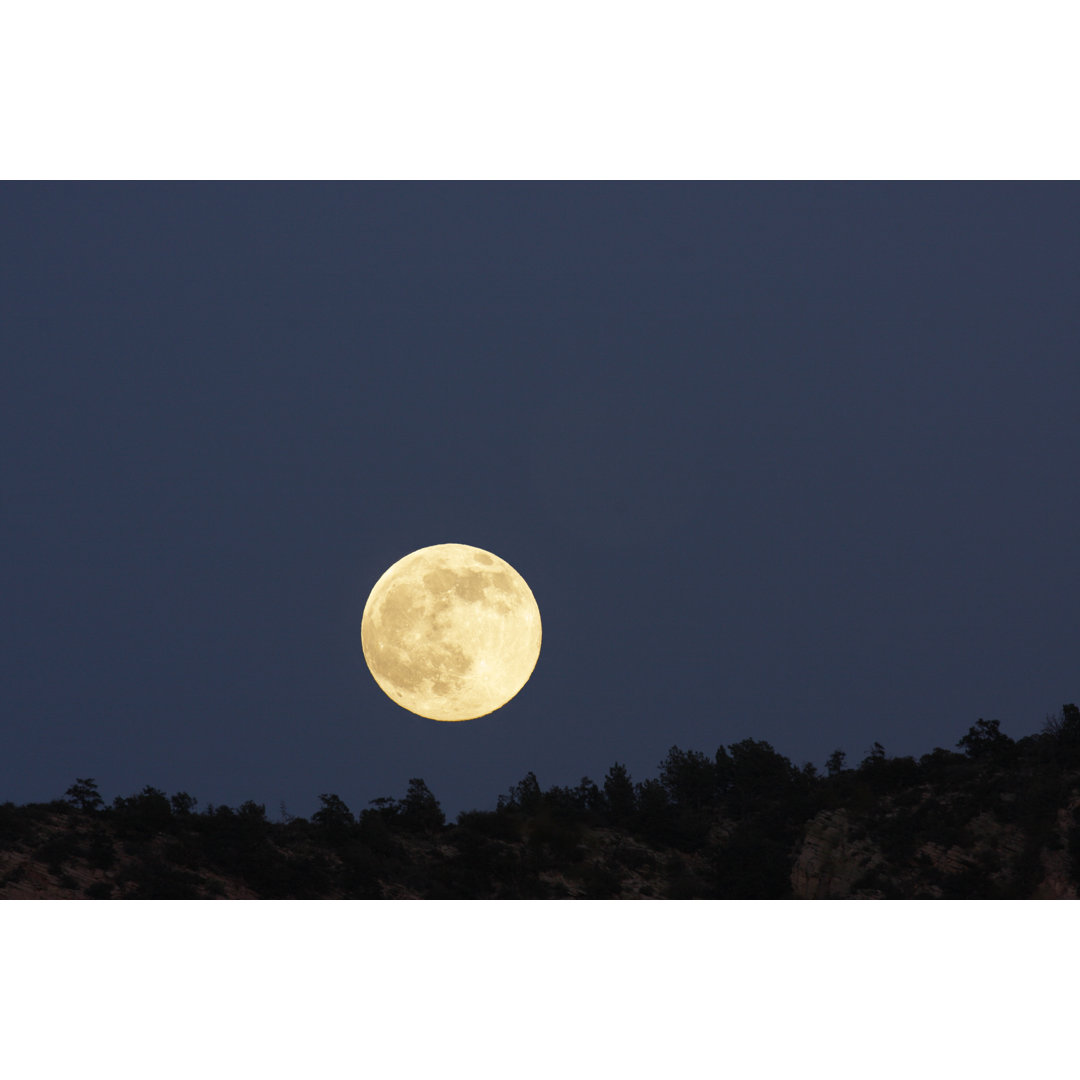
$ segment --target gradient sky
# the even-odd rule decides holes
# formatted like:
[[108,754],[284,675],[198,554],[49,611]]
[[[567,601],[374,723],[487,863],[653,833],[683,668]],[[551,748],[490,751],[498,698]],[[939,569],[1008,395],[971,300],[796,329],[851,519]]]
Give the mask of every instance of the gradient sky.
[[[149,785],[235,806],[248,798],[307,817],[331,791],[357,811],[422,776],[448,813],[487,807],[531,769],[544,787],[601,778],[616,759],[644,780],[673,745],[710,752],[744,738],[764,739],[799,765],[843,748],[854,765],[877,739],[893,755],[950,747],[982,716],[1016,737],[1039,730],[1047,714],[1080,697],[1080,189],[1075,184],[927,183],[4,184],[0,201],[0,801],[51,800],[77,777],[96,777],[107,800]],[[389,565],[413,549],[445,541],[479,545],[508,560],[528,581],[543,615],[543,651],[530,683],[505,709],[468,723],[442,724],[407,713],[378,690],[362,658],[359,623],[368,592]]]

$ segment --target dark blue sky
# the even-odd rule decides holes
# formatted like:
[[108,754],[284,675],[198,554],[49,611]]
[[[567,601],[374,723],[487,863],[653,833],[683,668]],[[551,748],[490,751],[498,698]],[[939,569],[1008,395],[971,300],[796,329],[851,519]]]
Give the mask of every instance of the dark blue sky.
[[[106,799],[151,785],[234,806],[248,798],[307,817],[331,791],[357,810],[423,776],[448,813],[487,806],[531,769],[544,787],[601,777],[616,759],[643,780],[674,745],[708,751],[744,738],[764,739],[800,765],[843,747],[854,764],[877,739],[894,755],[952,746],[978,717],[997,718],[1013,737],[1039,730],[1046,714],[1080,698],[1080,191],[1075,184],[943,183],[5,184],[0,200],[0,802],[57,798],[76,776],[96,776]],[[545,626],[541,658],[527,687],[503,710],[465,724],[440,724],[403,711],[378,690],[362,659],[359,619],[369,590],[388,565],[417,548],[446,541],[480,545],[510,562],[533,588]]]

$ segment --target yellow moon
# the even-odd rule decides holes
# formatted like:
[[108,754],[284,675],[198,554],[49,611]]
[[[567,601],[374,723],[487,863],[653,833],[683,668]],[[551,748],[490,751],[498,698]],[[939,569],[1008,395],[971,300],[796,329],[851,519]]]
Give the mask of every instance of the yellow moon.
[[420,716],[441,721],[463,721],[483,716],[507,704],[526,684],[539,658],[542,625],[537,604],[527,584],[512,566],[490,552],[463,544],[442,544],[418,549],[392,565],[374,585],[364,609],[361,632],[364,657],[377,684],[395,703]]

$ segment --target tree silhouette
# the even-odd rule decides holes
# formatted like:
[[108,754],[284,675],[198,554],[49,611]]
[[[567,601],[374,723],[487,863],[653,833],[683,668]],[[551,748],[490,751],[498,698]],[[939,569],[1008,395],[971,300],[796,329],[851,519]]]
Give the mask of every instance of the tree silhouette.
[[185,792],[178,792],[173,795],[170,800],[173,812],[178,815],[183,815],[190,814],[194,809],[197,804],[198,800]]
[[630,774],[625,766],[617,762],[611,766],[604,779],[603,790],[605,806],[609,820],[616,825],[628,825],[633,818],[637,802],[634,786]]
[[421,832],[435,832],[445,824],[445,816],[436,798],[421,778],[411,778],[408,783],[408,791],[400,807],[400,820],[405,829]]
[[594,781],[584,775],[573,792],[573,797],[577,807],[591,814],[603,809],[605,805],[605,797]]
[[635,785],[637,811],[635,816],[634,831],[649,842],[664,845],[670,844],[676,836],[674,808],[671,803],[664,785],[658,780],[650,778]]
[[885,760],[886,756],[886,752],[884,746],[876,740],[867,752],[861,764],[866,765]]
[[731,769],[731,786],[727,801],[729,809],[737,817],[766,804],[776,804],[787,796],[797,775],[797,771],[788,759],[776,751],[767,741],[748,739],[730,745]]
[[329,833],[339,835],[356,822],[354,816],[348,807],[340,797],[335,794],[328,794],[324,793],[319,796],[322,807],[312,815],[312,822]]
[[148,785],[138,794],[128,797],[117,796],[113,801],[112,810],[126,832],[144,836],[152,835],[167,829],[171,821],[172,815],[171,803],[163,791]]
[[667,756],[660,765],[660,780],[673,804],[683,809],[700,810],[716,804],[718,792],[716,763],[699,751],[684,751],[673,745]]
[[1000,720],[987,721],[980,718],[955,745],[964,750],[968,757],[973,759],[984,758],[1003,759],[1015,745],[1012,739],[1000,731]]
[[515,810],[531,813],[540,807],[543,794],[535,774],[530,770],[523,779],[511,789],[508,795],[498,797],[498,809]]
[[93,778],[77,778],[74,784],[68,788],[65,794],[69,802],[82,812],[92,813],[103,808],[104,802],[98,791],[97,784]]

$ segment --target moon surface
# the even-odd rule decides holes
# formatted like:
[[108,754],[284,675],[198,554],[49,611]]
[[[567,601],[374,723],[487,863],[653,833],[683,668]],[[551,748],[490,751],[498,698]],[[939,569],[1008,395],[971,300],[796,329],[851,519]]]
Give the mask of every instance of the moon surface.
[[542,624],[536,601],[527,584],[512,566],[490,552],[464,544],[442,544],[418,549],[393,564],[379,579],[369,595],[363,614],[361,633],[364,656],[377,685],[396,703],[419,716],[441,721],[460,721],[481,717],[507,704],[526,684],[539,658]]

